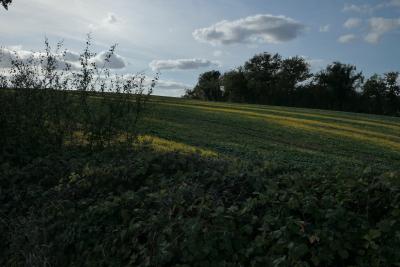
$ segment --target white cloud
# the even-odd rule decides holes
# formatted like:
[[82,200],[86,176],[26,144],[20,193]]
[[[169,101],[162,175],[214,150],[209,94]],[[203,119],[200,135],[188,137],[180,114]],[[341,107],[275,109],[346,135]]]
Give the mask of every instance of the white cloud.
[[156,86],[157,89],[164,90],[182,90],[190,88],[192,88],[192,86],[178,82],[174,81],[166,80],[159,80]]
[[68,50],[66,51],[65,51],[64,55],[64,59],[67,61],[73,62],[75,61],[79,61],[80,55],[78,53]]
[[375,5],[365,4],[361,5],[351,4],[346,3],[343,9],[343,12],[354,12],[358,13],[371,14],[375,12],[376,11],[387,8],[391,8],[396,7],[394,8],[400,7],[400,0],[387,0]]
[[107,51],[102,51],[94,57],[91,61],[92,62],[96,63],[97,67],[101,67],[105,66],[106,68],[113,69],[121,69],[126,68],[127,64],[124,58],[118,54],[114,53],[110,56],[110,53]]
[[116,14],[112,13],[108,13],[106,17],[101,20],[101,21],[89,24],[89,28],[94,31],[96,31],[104,29],[113,29],[117,28],[115,26],[118,24],[119,20],[118,16]]
[[199,41],[206,42],[213,44],[223,44],[225,45],[237,43],[253,43],[257,42],[268,43],[278,43],[292,40],[299,36],[305,28],[303,24],[285,16],[263,15],[256,15],[233,21],[224,20],[206,28],[197,29],[193,33],[194,38]]
[[344,23],[344,27],[348,29],[351,29],[360,27],[362,23],[362,20],[358,18],[350,18]]
[[365,40],[369,43],[375,44],[379,42],[384,34],[388,33],[389,32],[400,28],[400,18],[398,19],[391,19],[379,17],[376,17],[369,19],[369,32],[365,38]]
[[[153,91],[154,96],[155,95],[180,97],[180,96],[184,95],[186,89],[194,88],[192,87],[194,86],[171,80],[158,80],[158,81]],[[148,86],[152,83],[152,78],[146,76],[145,85]]]
[[352,34],[345,34],[347,35],[343,35],[338,38],[338,42],[342,43],[343,44],[354,42],[357,39],[356,35]]
[[21,61],[25,61],[24,62],[34,55],[33,52],[29,51],[23,50],[21,46],[14,46],[9,48],[5,47],[6,48],[0,48],[0,68],[8,68],[12,67],[12,61],[17,59],[18,57]]
[[118,21],[117,16],[113,13],[108,13],[108,14],[104,21],[105,23],[112,24],[116,23]]
[[[46,55],[41,52],[36,52],[25,50],[20,46],[12,46],[10,47],[6,47],[0,48],[0,69],[9,69],[13,67],[13,61],[22,62],[20,63],[27,64],[37,66],[41,65],[41,60]],[[66,58],[64,63],[62,54],[53,54],[55,61],[57,69],[65,69],[67,60],[69,62]],[[72,56],[71,52],[66,53],[66,57]],[[71,67],[74,68],[74,66]]]
[[[159,79],[156,83],[154,89],[158,91],[169,91],[180,90],[182,93],[185,89],[192,88],[193,88],[193,86],[179,82],[172,80],[167,80]],[[154,77],[149,76],[145,75],[144,77],[143,84],[146,87],[150,87],[154,80]],[[129,74],[128,76],[125,77],[129,77]]]
[[345,4],[344,8],[343,9],[344,12],[348,12],[365,13],[370,13],[374,12],[377,8],[377,6],[373,6],[368,4],[361,5],[349,4]]
[[149,65],[154,71],[159,70],[190,70],[202,68],[207,67],[218,66],[219,64],[220,63],[204,59],[177,59],[175,60],[153,60]]
[[[45,55],[41,52],[36,52],[25,50],[20,46],[14,46],[12,47],[0,48],[0,68],[6,69],[12,67],[12,60],[20,60],[25,63],[32,59],[33,59],[33,64],[38,65],[40,64],[40,57]],[[114,53],[109,59],[109,61],[106,60],[109,54],[109,51],[102,51],[94,57],[90,59],[90,62],[95,63],[97,67],[101,68],[104,66],[110,69],[121,69],[126,67],[126,60],[119,55]],[[66,67],[66,63],[70,64],[73,70],[79,69],[80,65],[79,59],[80,55],[75,52],[67,50],[65,53],[53,54],[57,61],[57,69],[63,69]]]
[[321,26],[319,30],[321,32],[329,32],[331,28],[331,27],[328,23],[327,25]]

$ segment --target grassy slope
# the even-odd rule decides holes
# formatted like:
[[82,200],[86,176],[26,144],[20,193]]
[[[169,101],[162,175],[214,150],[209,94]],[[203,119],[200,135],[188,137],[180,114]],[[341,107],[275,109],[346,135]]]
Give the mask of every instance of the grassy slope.
[[[379,171],[399,170],[400,166],[400,118],[340,112],[294,108],[252,105],[223,103],[214,103],[162,97],[153,97],[150,106],[151,112],[144,119],[143,132],[148,135],[172,141],[169,147],[188,145],[224,156],[253,160],[254,158],[286,164],[293,168],[300,169],[310,169],[314,171],[331,172],[351,171],[355,168],[363,168],[370,167]],[[166,142],[158,141],[161,146],[165,146]]]
[[73,147],[42,156],[31,156],[30,151],[22,150],[29,164],[20,164],[18,158],[11,154],[10,160],[0,164],[0,238],[0,266],[43,266],[45,262],[57,266],[202,266],[392,266],[399,263],[400,204],[399,173],[393,172],[383,176],[364,170],[368,165],[378,172],[400,170],[400,120],[395,118],[291,108],[201,102],[170,98],[153,97],[141,129],[146,136],[141,137],[142,141],[153,142],[155,148],[165,151],[172,150],[192,152],[199,148],[204,156],[220,156],[228,159],[240,159],[251,162],[261,159],[272,164],[246,164],[215,160],[177,153],[157,153],[146,146],[138,146],[132,150],[109,148],[95,152],[87,147]]

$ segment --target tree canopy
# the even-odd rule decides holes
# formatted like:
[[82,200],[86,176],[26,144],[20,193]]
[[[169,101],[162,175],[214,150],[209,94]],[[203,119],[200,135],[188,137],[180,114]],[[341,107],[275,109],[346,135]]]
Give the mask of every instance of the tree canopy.
[[207,100],[213,101],[217,101],[222,100],[222,96],[223,94],[220,87],[220,79],[221,73],[218,71],[209,71],[200,75],[198,83],[192,91],[189,90],[186,95],[191,98]]
[[335,62],[329,65],[328,65],[326,69],[316,74],[315,78],[318,84],[321,86],[332,95],[331,107],[330,108],[342,110],[348,106],[353,104],[351,100],[356,92],[357,88],[359,88],[362,83],[364,78],[361,72],[357,72],[356,67],[352,65],[343,64],[339,62]]

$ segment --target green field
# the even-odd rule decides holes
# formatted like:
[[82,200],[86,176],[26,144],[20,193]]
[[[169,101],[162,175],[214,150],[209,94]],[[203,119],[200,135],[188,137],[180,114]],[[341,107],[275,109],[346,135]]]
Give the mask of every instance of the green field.
[[[111,135],[110,142],[94,146],[86,138],[103,127],[102,116],[92,124],[81,119],[85,111],[76,107],[76,95],[64,94],[71,101],[72,122],[75,127],[64,143],[51,142],[58,124],[44,123],[42,128],[31,122],[36,114],[22,102],[13,109],[24,115],[16,116],[10,112],[0,113],[7,145],[0,155],[0,243],[0,266],[261,266],[285,267],[290,266],[400,266],[400,137],[400,118],[306,109],[207,102],[152,96],[131,139],[124,137],[125,117],[117,117],[115,124],[122,130]],[[106,114],[119,100],[127,99],[126,103],[138,103],[117,95],[91,96],[92,116]],[[28,102],[39,111],[51,116],[50,110],[35,102]],[[3,94],[3,108],[7,106],[10,94]]]
[[201,149],[223,157],[238,158],[251,161],[256,159],[286,164],[291,167],[326,172],[331,170],[335,172],[369,167],[375,170],[384,171],[398,170],[400,166],[400,118],[361,114],[297,108],[238,104],[215,103],[163,97],[153,97],[151,103],[148,107],[150,112],[142,123],[142,132],[150,137],[158,137],[164,141],[157,140],[160,146],[165,146],[167,141],[175,143],[168,145],[171,149],[179,144],[197,149]]

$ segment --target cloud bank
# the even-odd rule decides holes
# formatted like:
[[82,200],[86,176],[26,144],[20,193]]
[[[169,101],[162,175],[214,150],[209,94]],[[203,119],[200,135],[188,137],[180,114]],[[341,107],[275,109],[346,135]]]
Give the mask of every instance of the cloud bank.
[[352,29],[360,27],[362,23],[362,20],[358,18],[350,18],[344,23],[344,27],[348,29]]
[[375,12],[376,11],[387,8],[396,8],[400,7],[400,0],[391,0],[387,1],[381,1],[383,2],[375,5],[367,4],[356,5],[358,4],[352,4],[346,3],[343,9],[343,12],[353,12],[366,14],[370,14]]
[[156,86],[156,89],[163,90],[182,90],[187,89],[193,87],[179,82],[167,80],[159,80]]
[[339,37],[338,42],[344,44],[353,42],[357,39],[356,35],[352,34],[345,34],[347,35],[343,35]]
[[177,59],[175,60],[156,60],[152,61],[149,65],[154,71],[163,70],[191,70],[208,67],[218,66],[220,64],[217,62],[204,59]]
[[[19,60],[26,63],[32,59],[32,63],[36,65],[40,65],[40,58],[45,55],[41,52],[36,52],[25,50],[20,46],[15,46],[13,47],[8,47],[0,48],[0,68],[4,69],[11,68],[13,60]],[[124,69],[127,65],[126,60],[121,56],[115,53],[107,60],[109,56],[109,51],[102,51],[94,57],[90,59],[90,63],[95,63],[97,67],[105,67],[111,69]],[[53,54],[56,60],[57,69],[65,69],[67,63],[71,65],[71,69],[75,70],[80,68],[80,61],[79,63],[80,56],[78,53],[71,51],[67,50],[64,54],[61,53],[57,54]]]
[[371,13],[375,11],[377,9],[381,7],[377,6],[374,6],[367,4],[360,5],[352,4],[345,4],[344,9],[343,7],[343,12],[348,12],[365,13]]
[[230,21],[224,20],[206,28],[197,29],[193,33],[194,38],[199,41],[214,44],[212,45],[221,44],[226,45],[240,43],[253,43],[257,42],[266,43],[278,43],[290,41],[298,37],[306,27],[303,24],[290,18],[283,16],[276,16],[267,14],[265,15],[257,15],[244,18],[238,20]]
[[380,41],[384,34],[393,31],[397,29],[400,29],[400,18],[396,19],[392,19],[379,17],[376,17],[369,19],[369,32],[365,38],[365,41],[372,44],[376,44]]

